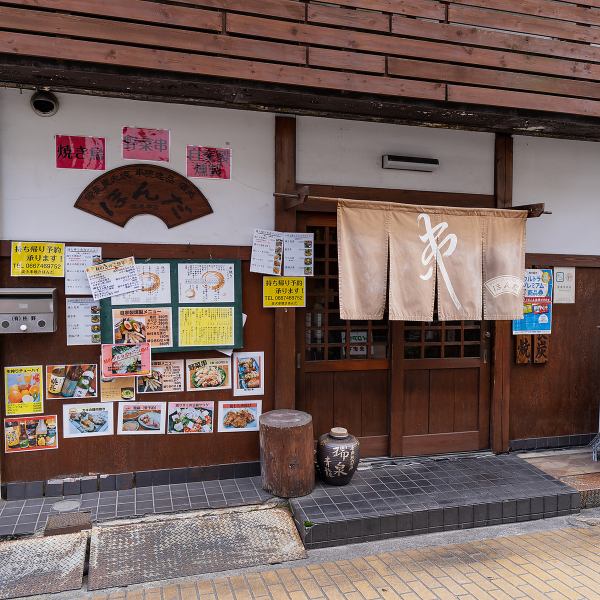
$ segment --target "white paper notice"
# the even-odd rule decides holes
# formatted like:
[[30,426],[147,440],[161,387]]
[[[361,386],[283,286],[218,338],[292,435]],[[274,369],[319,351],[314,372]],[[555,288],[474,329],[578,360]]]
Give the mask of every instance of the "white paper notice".
[[65,246],[65,295],[90,295],[91,291],[85,271],[87,267],[101,262],[101,247],[95,247]]
[[179,263],[178,268],[178,278],[179,290],[178,295],[180,304],[193,303],[231,303],[235,301],[234,263]]
[[171,293],[170,264],[166,263],[136,263],[136,268],[141,281],[142,288],[137,291],[121,294],[118,299],[118,305],[171,304]]
[[283,234],[284,238],[284,276],[312,276],[314,273],[314,233],[286,233]]
[[565,303],[570,304],[575,303],[575,294],[576,280],[575,267],[554,267],[554,303]]
[[100,307],[99,302],[89,298],[66,298],[66,320],[67,342],[67,346],[101,344],[100,321]]
[[142,287],[141,281],[136,268],[134,257],[129,257],[103,263],[99,265],[87,267],[86,272],[93,297],[96,300],[119,295],[140,290]]
[[283,245],[283,234],[279,232],[259,229],[254,229],[253,240],[250,269],[251,272],[261,273],[269,275],[281,275],[282,271]]

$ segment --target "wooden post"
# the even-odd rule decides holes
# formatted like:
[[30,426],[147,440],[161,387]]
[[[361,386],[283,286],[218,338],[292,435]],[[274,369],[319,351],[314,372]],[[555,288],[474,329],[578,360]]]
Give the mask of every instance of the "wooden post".
[[[274,408],[295,408],[296,363],[295,322],[295,309],[275,309],[274,322]],[[275,130],[275,193],[294,193],[296,188],[296,119],[289,117],[276,117]],[[296,231],[296,215],[295,210],[286,210],[284,198],[275,197],[275,227],[277,231]]]
[[[491,415],[491,448],[496,453],[508,452],[509,446],[509,414],[510,392],[510,373],[512,357],[512,325],[510,321],[496,321],[493,350]],[[497,208],[506,208],[512,206],[513,172],[513,140],[509,134],[496,134],[495,141],[495,173],[494,190]]]
[[265,490],[279,497],[292,498],[306,495],[312,492],[315,484],[313,428],[311,416],[304,412],[294,410],[283,409],[266,412],[260,417],[260,442],[262,485]]

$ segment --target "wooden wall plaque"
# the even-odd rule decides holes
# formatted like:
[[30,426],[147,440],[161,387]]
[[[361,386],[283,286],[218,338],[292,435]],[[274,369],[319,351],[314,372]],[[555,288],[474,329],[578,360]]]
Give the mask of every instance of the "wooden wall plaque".
[[515,335],[515,360],[516,364],[530,364],[532,357],[532,335]]
[[161,166],[146,164],[133,164],[119,167],[102,174],[85,188],[75,203],[75,207],[122,227],[134,216],[144,214],[153,215],[161,219],[169,229],[212,213],[213,211],[207,199],[195,185],[179,173]]

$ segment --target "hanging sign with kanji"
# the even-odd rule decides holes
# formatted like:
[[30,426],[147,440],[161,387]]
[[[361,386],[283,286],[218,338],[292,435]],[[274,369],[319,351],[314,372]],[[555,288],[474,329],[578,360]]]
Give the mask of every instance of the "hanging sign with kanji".
[[56,154],[56,168],[72,169],[105,170],[106,166],[105,153],[105,138],[100,137],[82,136],[75,136],[58,134],[55,136]]
[[190,181],[178,173],[162,166],[147,164],[133,164],[119,167],[105,173],[90,183],[83,191],[76,202],[75,207],[122,227],[135,215],[148,214],[158,217],[170,228],[213,213],[212,208],[203,193]]

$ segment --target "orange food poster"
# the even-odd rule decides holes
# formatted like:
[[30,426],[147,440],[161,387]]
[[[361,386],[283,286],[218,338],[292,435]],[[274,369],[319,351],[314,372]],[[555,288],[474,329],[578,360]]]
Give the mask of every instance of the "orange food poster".
[[9,454],[11,453],[58,449],[57,419],[57,415],[42,415],[44,416],[14,417],[8,417],[4,419],[4,439],[5,453]]
[[13,415],[38,414],[43,413],[43,366],[16,366],[4,368],[5,384],[5,415]]

